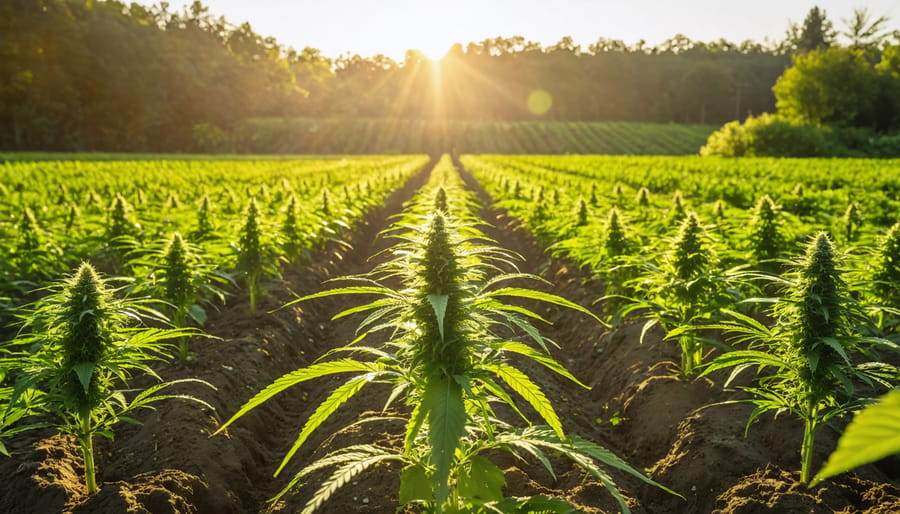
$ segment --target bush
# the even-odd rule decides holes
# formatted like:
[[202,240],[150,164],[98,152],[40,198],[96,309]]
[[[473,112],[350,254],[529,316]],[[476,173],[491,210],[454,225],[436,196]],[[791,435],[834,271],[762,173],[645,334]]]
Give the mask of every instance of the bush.
[[748,117],[743,124],[736,121],[728,123],[709,137],[706,145],[701,148],[700,155],[717,155],[733,157],[757,157],[761,156],[778,157],[798,157],[831,156],[834,137],[830,129],[788,120],[779,116],[766,113],[758,117]]

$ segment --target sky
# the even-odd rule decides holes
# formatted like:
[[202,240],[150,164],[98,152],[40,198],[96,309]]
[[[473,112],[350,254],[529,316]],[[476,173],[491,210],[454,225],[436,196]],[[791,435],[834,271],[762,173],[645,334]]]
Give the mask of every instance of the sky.
[[[249,22],[256,33],[274,37],[283,45],[301,49],[308,46],[320,49],[323,55],[333,57],[349,52],[369,57],[379,53],[401,62],[407,49],[418,49],[431,58],[440,58],[452,44],[519,35],[547,46],[568,35],[585,48],[599,38],[620,39],[629,45],[643,39],[650,45],[656,45],[679,33],[699,41],[711,41],[723,38],[736,43],[749,39],[761,42],[768,38],[774,41],[782,40],[790,20],[801,24],[812,5],[819,5],[839,31],[844,28],[841,18],[849,18],[855,8],[865,7],[873,17],[888,16],[890,30],[900,30],[900,0],[820,0],[813,2],[793,0],[562,0],[455,0],[436,2],[425,0],[202,0],[214,16],[222,15],[233,24]],[[178,10],[192,0],[169,0],[171,10]]]

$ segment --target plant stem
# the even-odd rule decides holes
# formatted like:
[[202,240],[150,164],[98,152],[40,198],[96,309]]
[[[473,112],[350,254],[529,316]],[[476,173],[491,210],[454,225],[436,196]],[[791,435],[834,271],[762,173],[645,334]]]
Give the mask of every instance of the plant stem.
[[248,276],[249,302],[250,313],[256,313],[256,303],[258,291],[258,278],[255,273]]
[[[184,336],[178,338],[179,350],[179,359],[183,362],[188,361],[188,338]],[[179,308],[175,315],[174,324],[175,328],[184,328],[186,316]]]
[[807,406],[807,415],[804,421],[804,431],[803,442],[801,448],[801,482],[805,485],[809,484],[812,466],[812,462],[815,433],[816,433],[818,426],[815,400],[809,399]]
[[679,338],[681,349],[681,377],[687,378],[694,374],[696,368],[702,364],[702,345],[692,336],[686,335]]
[[93,494],[97,489],[95,473],[92,438],[91,417],[89,412],[86,408],[80,415],[80,432],[77,438],[79,444],[83,455],[85,480],[88,494]]

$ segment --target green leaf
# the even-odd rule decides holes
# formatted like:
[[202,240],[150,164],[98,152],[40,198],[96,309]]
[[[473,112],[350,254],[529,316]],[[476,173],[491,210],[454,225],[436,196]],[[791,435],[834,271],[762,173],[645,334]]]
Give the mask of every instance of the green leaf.
[[404,455],[410,455],[414,448],[414,442],[428,414],[427,410],[423,406],[422,402],[418,402],[415,406],[406,427],[406,432],[404,440]]
[[311,514],[320,507],[341,487],[349,482],[356,476],[363,471],[383,461],[390,460],[398,460],[398,455],[387,453],[377,454],[355,461],[352,461],[336,470],[323,484],[305,506],[301,514]]
[[541,495],[537,495],[531,497],[514,511],[518,513],[539,514],[576,514],[580,512],[569,503],[563,499],[555,498],[551,498]]
[[470,466],[463,468],[459,474],[458,485],[459,494],[464,498],[480,500],[482,502],[498,501],[503,499],[502,489],[505,485],[503,471],[488,459],[476,455],[469,459]]
[[383,295],[395,298],[397,297],[394,291],[384,287],[370,286],[350,286],[322,291],[314,294],[305,296],[294,300],[282,306],[282,308],[301,302],[313,299],[337,295],[352,294],[376,294]]
[[709,363],[706,368],[700,376],[704,376],[714,371],[733,366],[746,365],[774,366],[780,368],[786,368],[788,364],[776,356],[765,352],[750,350],[741,350],[726,353],[718,357]]
[[401,486],[400,484],[399,502],[404,505],[419,501],[427,502],[432,500],[432,489],[431,482],[424,467],[420,465],[412,465],[404,469],[400,476]]
[[449,295],[426,295],[436,315],[440,335],[442,342],[444,339],[444,320],[449,299]]
[[572,375],[569,371],[553,358],[547,355],[542,354],[530,347],[521,343],[510,341],[505,341],[498,345],[497,348],[526,356],[583,387],[590,390],[590,387],[584,384]]
[[895,390],[882,397],[879,403],[866,407],[856,415],[838,442],[838,447],[831,455],[821,471],[813,479],[810,485],[812,487],[824,479],[863,465],[900,452],[900,390]]
[[443,377],[431,379],[425,389],[422,400],[423,409],[429,413],[429,441],[431,448],[431,462],[435,467],[433,479],[436,500],[438,505],[442,505],[449,495],[449,479],[453,463],[455,451],[460,445],[461,439],[465,434],[465,427],[467,419],[461,388],[454,380]]
[[283,469],[313,431],[344,403],[357,393],[364,385],[370,382],[373,377],[369,374],[353,378],[336,389],[319,405],[311,416],[307,420],[297,438],[289,451],[285,456],[277,469],[274,473],[274,476],[278,476]]
[[75,372],[86,395],[89,391],[91,377],[95,368],[95,363],[91,362],[82,362],[72,366],[73,371]]
[[559,296],[553,294],[522,288],[507,287],[485,293],[485,296],[508,296],[531,299],[545,302],[572,309],[583,313],[593,318],[604,326],[609,327],[607,324],[587,309],[568,300]]
[[277,379],[249,400],[223,425],[212,435],[220,433],[236,420],[251,410],[259,406],[272,397],[288,388],[303,382],[323,376],[340,373],[351,372],[370,372],[379,370],[375,363],[361,362],[350,359],[342,359],[338,360],[320,363],[288,373]]
[[193,305],[188,306],[188,313],[192,319],[196,321],[201,326],[205,324],[207,319],[207,314],[205,310],[201,306],[196,304],[191,304]]
[[503,363],[497,363],[486,367],[500,378],[516,392],[524,398],[557,434],[561,438],[565,438],[561,423],[551,403],[546,397],[538,385],[533,382],[528,376],[513,366]]

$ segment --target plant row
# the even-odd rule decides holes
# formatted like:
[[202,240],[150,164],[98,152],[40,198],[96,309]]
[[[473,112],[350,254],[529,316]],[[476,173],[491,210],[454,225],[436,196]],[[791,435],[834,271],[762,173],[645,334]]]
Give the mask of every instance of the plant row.
[[[882,361],[895,359],[900,321],[900,225],[886,211],[878,183],[896,187],[884,163],[873,161],[844,161],[841,176],[834,176],[834,161],[790,161],[792,189],[776,179],[779,170],[762,171],[765,161],[728,162],[734,169],[692,169],[685,160],[668,167],[642,168],[662,160],[628,160],[591,157],[464,157],[462,162],[507,211],[552,250],[588,268],[603,283],[598,295],[610,322],[617,326],[632,320],[644,323],[641,341],[655,325],[662,327],[665,339],[678,343],[681,357],[676,373],[686,379],[730,368],[727,388],[740,372],[756,371],[752,385],[741,387],[755,406],[750,421],[769,411],[790,412],[805,422],[801,447],[801,482],[813,483],[812,449],[816,434],[830,422],[873,402],[876,396],[898,384],[898,369]],[[754,200],[740,198],[756,193]]]
[[[603,447],[565,431],[551,401],[512,355],[542,366],[578,384],[583,385],[547,353],[552,341],[543,338],[532,323],[544,318],[519,302],[529,300],[574,309],[592,317],[589,311],[555,295],[511,284],[538,278],[514,270],[515,254],[491,244],[480,231],[474,195],[464,190],[457,172],[446,155],[437,165],[428,184],[411,201],[386,235],[396,242],[388,251],[388,260],[364,275],[341,278],[347,284],[297,299],[296,303],[334,295],[363,297],[359,304],[335,315],[335,319],[361,315],[355,340],[329,352],[312,365],[286,374],[249,400],[219,431],[274,396],[308,380],[339,374],[345,377],[306,422],[276,473],[281,471],[323,421],[369,384],[387,384],[391,391],[380,416],[353,421],[353,425],[376,420],[395,420],[402,444],[359,444],[335,450],[300,470],[276,498],[308,480],[315,471],[330,468],[334,470],[307,502],[304,512],[313,512],[357,475],[381,463],[392,463],[400,474],[399,503],[430,512],[574,512],[564,500],[541,496],[505,497],[503,471],[493,460],[498,449],[545,467],[551,476],[556,476],[550,457],[563,454],[607,487],[625,513],[629,509],[610,474],[614,469],[654,483]],[[498,415],[498,405],[513,413],[514,418]],[[531,410],[541,419],[537,424],[525,413]]]

